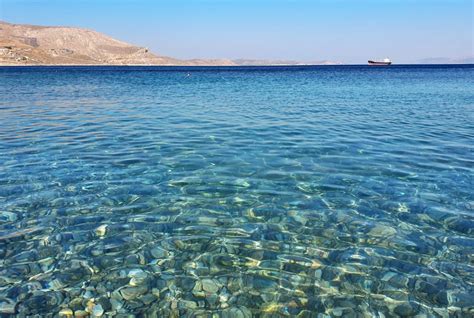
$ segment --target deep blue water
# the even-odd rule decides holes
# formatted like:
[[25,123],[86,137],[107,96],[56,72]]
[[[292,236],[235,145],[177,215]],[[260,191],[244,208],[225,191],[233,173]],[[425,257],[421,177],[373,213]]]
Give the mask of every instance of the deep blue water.
[[223,317],[379,317],[402,316],[435,317],[473,317],[474,313],[474,65],[374,67],[362,66],[204,68],[147,67],[0,67],[0,314],[49,315],[90,312],[95,316],[125,314],[156,316]]

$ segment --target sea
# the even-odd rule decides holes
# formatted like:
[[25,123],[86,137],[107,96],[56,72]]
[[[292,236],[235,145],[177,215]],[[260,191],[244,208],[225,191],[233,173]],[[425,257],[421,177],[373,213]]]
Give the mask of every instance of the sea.
[[236,318],[264,317],[474,317],[474,65],[394,65],[389,67],[351,66],[234,67],[0,67],[0,316],[70,317],[213,317]]

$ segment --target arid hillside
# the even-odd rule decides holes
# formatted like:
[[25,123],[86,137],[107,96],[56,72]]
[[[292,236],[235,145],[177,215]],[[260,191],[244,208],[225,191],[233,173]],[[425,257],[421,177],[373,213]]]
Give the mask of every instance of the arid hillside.
[[137,65],[236,65],[231,60],[193,60],[187,61],[153,54],[146,48],[131,45],[94,31],[85,29],[68,27],[50,27],[27,25],[12,24],[0,21],[0,65],[7,65]]

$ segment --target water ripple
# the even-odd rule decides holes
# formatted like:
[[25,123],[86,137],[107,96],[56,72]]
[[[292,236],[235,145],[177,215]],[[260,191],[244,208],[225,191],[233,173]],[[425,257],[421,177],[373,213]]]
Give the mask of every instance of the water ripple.
[[319,313],[334,317],[389,317],[393,316],[466,317],[474,315],[474,106],[470,87],[474,86],[473,66],[384,68],[342,67],[184,69],[171,68],[0,68],[0,257],[0,315],[100,315],[236,317],[317,317]]

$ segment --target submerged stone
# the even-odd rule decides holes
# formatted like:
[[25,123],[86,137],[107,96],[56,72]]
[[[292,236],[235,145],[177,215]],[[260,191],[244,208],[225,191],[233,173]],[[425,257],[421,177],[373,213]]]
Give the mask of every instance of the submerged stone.
[[0,223],[3,222],[15,222],[17,219],[18,218],[16,213],[4,211],[2,212],[0,212]]
[[416,314],[416,310],[412,304],[407,302],[396,306],[394,309],[394,313],[400,316],[406,317],[408,316],[412,316]]
[[205,292],[210,293],[215,293],[219,290],[219,286],[217,282],[211,279],[203,279],[202,282],[202,288]]
[[15,314],[16,312],[16,305],[17,305],[13,300],[1,299],[0,300],[0,314]]
[[78,310],[74,312],[74,317],[77,318],[84,318],[89,317],[89,313],[87,311],[83,310]]
[[233,307],[225,309],[221,311],[220,316],[223,318],[251,318],[252,314],[248,308],[241,306],[237,307]]
[[64,308],[60,310],[58,314],[61,317],[71,318],[73,315],[73,310],[69,308]]
[[126,300],[132,300],[146,293],[147,291],[147,287],[145,286],[142,286],[138,287],[127,287],[120,289],[120,295]]
[[379,237],[389,237],[394,235],[398,232],[397,231],[395,228],[385,225],[376,225],[375,227],[370,230],[368,234],[372,236]]
[[107,231],[107,227],[109,227],[105,224],[98,226],[95,231],[96,235],[100,237],[105,236],[105,235]]
[[91,316],[94,317],[100,317],[104,314],[104,310],[102,306],[99,304],[95,304],[97,305],[94,305],[91,312]]

